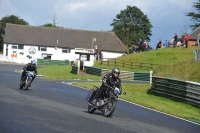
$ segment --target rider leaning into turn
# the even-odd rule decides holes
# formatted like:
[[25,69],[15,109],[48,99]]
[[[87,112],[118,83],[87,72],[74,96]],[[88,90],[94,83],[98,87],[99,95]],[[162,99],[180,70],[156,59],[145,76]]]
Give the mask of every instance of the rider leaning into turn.
[[[34,71],[34,77],[33,77],[31,82],[32,83],[35,78],[35,77],[38,73],[37,72],[36,62],[37,61],[33,60],[31,62],[27,64],[23,67],[23,71],[21,77],[20,84],[22,82],[25,77],[27,71]],[[30,88],[31,86],[31,85],[30,83]]]
[[121,86],[121,79],[119,78],[120,72],[119,68],[116,68],[116,67],[112,69],[112,72],[105,75],[102,80],[102,84],[101,86],[97,91],[96,98],[95,96],[96,101],[94,101],[94,104],[96,104],[96,103],[99,99],[100,97],[101,99],[102,94],[108,90],[106,89],[110,89],[114,87],[118,87],[119,88],[121,93],[122,93]]

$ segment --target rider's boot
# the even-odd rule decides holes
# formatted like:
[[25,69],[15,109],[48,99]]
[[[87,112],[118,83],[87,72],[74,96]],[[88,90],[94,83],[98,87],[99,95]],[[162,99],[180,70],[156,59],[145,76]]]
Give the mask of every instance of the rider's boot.
[[30,82],[29,87],[31,87],[32,80],[31,83]]
[[21,85],[23,81],[23,77],[21,77],[20,82],[19,80],[18,84]]

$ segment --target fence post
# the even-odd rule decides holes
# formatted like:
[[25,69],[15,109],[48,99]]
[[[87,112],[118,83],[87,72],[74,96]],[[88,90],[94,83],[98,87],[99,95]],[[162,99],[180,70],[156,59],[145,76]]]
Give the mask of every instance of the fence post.
[[132,68],[132,60],[131,62],[131,70]]
[[77,74],[79,74],[80,68],[80,60],[78,60],[78,65]]
[[152,84],[152,79],[153,71],[150,71],[150,84]]
[[196,62],[198,59],[198,51],[196,50],[192,51],[194,52],[194,57]]
[[100,65],[104,64],[103,63],[103,59],[101,59]]

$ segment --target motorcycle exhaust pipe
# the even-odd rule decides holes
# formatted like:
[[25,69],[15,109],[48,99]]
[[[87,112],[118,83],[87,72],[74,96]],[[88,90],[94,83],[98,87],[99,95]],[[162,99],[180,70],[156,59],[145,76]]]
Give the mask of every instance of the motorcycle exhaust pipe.
[[90,106],[95,106],[93,104],[89,103],[87,104]]

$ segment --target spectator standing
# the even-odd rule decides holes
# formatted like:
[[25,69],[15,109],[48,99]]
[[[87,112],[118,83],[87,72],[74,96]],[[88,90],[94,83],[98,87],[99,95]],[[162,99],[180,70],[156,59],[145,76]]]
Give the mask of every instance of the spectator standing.
[[165,44],[165,46],[168,47],[168,41],[166,39]]
[[186,33],[185,40],[185,48],[188,48],[188,42],[190,38],[191,37],[187,34]]
[[185,36],[183,35],[181,41],[183,47],[185,44]]
[[145,42],[145,51],[147,51],[149,46],[148,42],[146,40]]
[[174,38],[174,47],[176,47],[178,40],[178,36],[176,32],[173,38]]

